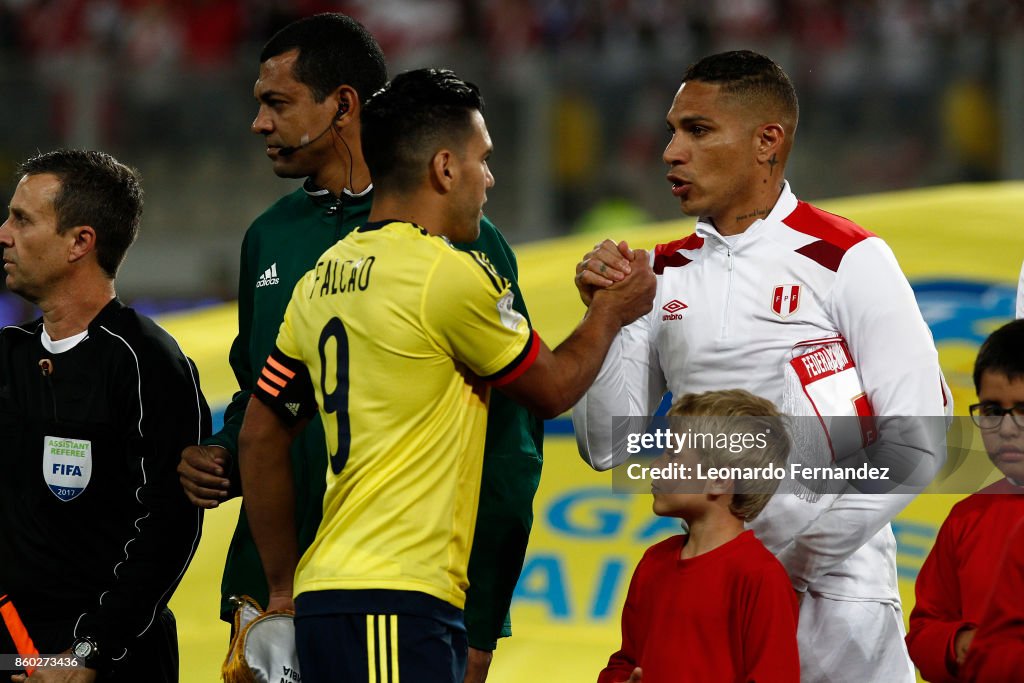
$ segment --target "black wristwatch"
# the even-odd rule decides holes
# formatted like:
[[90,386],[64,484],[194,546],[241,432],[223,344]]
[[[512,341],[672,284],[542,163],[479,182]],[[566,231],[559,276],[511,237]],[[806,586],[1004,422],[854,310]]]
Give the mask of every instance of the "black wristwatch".
[[98,646],[94,640],[87,636],[83,636],[76,639],[72,645],[71,652],[79,661],[87,667],[95,669],[98,668],[100,655]]

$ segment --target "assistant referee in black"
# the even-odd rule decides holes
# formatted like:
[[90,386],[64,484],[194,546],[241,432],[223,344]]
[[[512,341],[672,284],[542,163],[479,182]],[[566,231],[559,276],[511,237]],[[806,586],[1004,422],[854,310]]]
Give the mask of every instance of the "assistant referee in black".
[[[201,535],[202,510],[188,503],[175,471],[181,449],[210,433],[210,411],[200,390],[196,367],[167,332],[116,299],[114,276],[138,230],[143,197],[137,174],[107,154],[61,150],[36,156],[20,166],[20,179],[0,231],[3,271],[7,288],[39,307],[42,318],[0,330],[0,593],[8,596],[40,654],[73,654],[87,666],[73,669],[38,668],[26,680],[71,682],[178,681],[178,658],[175,622],[166,605],[193,556]],[[17,653],[17,642],[0,621],[0,656]],[[13,666],[13,658],[6,657],[2,669]]]

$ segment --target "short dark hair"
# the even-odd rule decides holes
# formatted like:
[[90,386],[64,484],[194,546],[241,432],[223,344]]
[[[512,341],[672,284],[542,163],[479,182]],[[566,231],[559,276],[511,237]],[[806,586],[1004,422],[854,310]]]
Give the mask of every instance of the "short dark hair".
[[683,82],[696,81],[719,85],[723,92],[745,98],[766,100],[778,107],[779,113],[791,118],[791,125],[795,131],[799,116],[798,99],[792,82],[781,66],[767,56],[748,50],[739,50],[719,53],[705,57],[690,66],[683,77]]
[[973,378],[976,392],[980,390],[981,377],[987,371],[996,372],[1004,375],[1011,381],[1024,378],[1024,319],[1018,319],[1004,325],[990,334],[980,347],[974,366]]
[[444,145],[463,147],[472,129],[471,115],[473,111],[483,112],[484,104],[478,88],[475,84],[462,80],[452,71],[445,69],[419,69],[400,74],[368,100],[361,113],[361,141],[364,157],[375,187],[385,190],[405,191],[420,183],[431,158]]
[[62,233],[75,226],[86,225],[92,226],[96,232],[96,251],[98,263],[110,278],[114,278],[126,252],[137,236],[143,205],[143,195],[138,172],[103,152],[60,149],[35,156],[19,165],[18,177],[47,174],[55,175],[60,182],[60,188],[53,202],[57,220],[57,232]]
[[387,82],[387,72],[385,58],[377,41],[361,23],[342,13],[322,13],[294,21],[278,31],[265,45],[260,55],[260,63],[294,49],[299,51],[293,69],[295,79],[309,88],[316,102],[321,102],[342,84],[352,86],[362,102]]

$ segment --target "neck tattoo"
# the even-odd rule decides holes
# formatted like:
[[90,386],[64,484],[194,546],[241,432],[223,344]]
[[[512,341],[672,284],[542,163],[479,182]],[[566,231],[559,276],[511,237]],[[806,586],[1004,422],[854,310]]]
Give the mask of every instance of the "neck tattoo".
[[762,209],[758,209],[746,214],[735,217],[735,221],[738,222],[750,219],[755,219],[769,215],[769,209],[763,208]]

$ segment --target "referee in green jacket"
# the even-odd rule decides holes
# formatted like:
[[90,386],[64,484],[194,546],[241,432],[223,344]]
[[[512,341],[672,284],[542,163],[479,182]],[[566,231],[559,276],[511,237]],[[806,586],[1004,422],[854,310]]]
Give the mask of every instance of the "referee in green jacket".
[[[301,19],[280,30],[263,48],[254,94],[260,106],[251,131],[264,136],[275,174],[284,178],[306,178],[302,187],[278,200],[252,223],[243,240],[238,296],[239,328],[228,357],[240,387],[225,412],[223,429],[197,446],[184,450],[179,468],[183,485],[195,505],[211,508],[241,492],[235,460],[239,430],[254,383],[273,346],[295,283],[310,269],[325,250],[367,219],[373,188],[361,151],[359,117],[362,102],[387,82],[385,59],[375,39],[355,20],[335,12]],[[498,638],[510,636],[509,605],[522,567],[533,517],[532,501],[541,477],[543,422],[497,391],[490,400],[480,505],[470,563],[465,617],[470,648],[466,682],[484,682]],[[327,458],[322,424],[317,416],[292,444],[291,459],[297,493],[295,514],[301,553],[312,541],[320,522]],[[221,619],[231,621],[234,608],[229,596],[246,594],[267,605],[267,584],[243,509],[229,547],[222,583]],[[501,274],[512,282],[516,310],[529,317],[517,283],[517,263],[510,247],[489,219],[482,219],[478,241],[455,246],[484,252]]]

